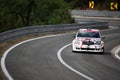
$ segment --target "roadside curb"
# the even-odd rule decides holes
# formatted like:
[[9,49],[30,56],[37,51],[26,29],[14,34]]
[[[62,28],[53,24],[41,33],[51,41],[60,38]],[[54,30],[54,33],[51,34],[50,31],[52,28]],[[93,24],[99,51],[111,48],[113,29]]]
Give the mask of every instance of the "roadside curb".
[[91,19],[106,19],[106,20],[108,19],[112,20],[110,19],[115,20],[120,20],[120,18],[114,17],[109,17],[111,18],[107,17],[100,17],[102,16],[95,17],[85,16],[73,15],[72,17],[77,19],[78,18]]
[[117,46],[111,50],[111,52],[119,61],[120,59],[120,45]]

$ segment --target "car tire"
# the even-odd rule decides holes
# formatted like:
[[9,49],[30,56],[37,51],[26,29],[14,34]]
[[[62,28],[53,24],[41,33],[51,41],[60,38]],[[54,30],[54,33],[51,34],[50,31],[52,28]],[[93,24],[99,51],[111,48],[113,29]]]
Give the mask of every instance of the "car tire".
[[103,48],[103,52],[100,53],[103,54],[104,54],[104,48],[103,46],[102,50]]
[[72,50],[73,54],[75,51]]
[[77,52],[73,50],[72,50],[73,53]]

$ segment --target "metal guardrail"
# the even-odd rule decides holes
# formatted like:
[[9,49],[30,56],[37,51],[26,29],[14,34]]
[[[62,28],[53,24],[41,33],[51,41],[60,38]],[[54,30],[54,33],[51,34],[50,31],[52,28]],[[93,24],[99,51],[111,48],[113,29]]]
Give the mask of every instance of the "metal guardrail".
[[3,42],[9,41],[10,40],[14,38],[19,38],[17,37],[28,35],[29,34],[42,33],[57,32],[63,32],[72,30],[76,30],[80,28],[94,28],[103,29],[108,28],[108,22],[91,22],[93,23],[88,22],[90,23],[75,24],[68,24],[54,25],[49,25],[37,26],[25,27],[12,30],[0,33],[0,43]]
[[83,16],[92,17],[90,16],[95,17],[119,17],[120,19],[120,11],[104,11],[90,10],[72,10],[71,13],[73,15],[79,16]]

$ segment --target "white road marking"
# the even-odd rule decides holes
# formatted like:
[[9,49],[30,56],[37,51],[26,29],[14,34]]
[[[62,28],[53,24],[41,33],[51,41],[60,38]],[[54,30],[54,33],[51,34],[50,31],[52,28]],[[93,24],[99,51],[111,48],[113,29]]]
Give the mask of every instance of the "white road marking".
[[[120,51],[120,45],[118,46],[117,46],[111,50],[111,52],[116,58],[120,60],[120,55],[119,57]],[[109,35],[104,35],[105,37],[110,36],[120,35],[120,34],[113,34]]]
[[86,79],[91,80],[95,80],[93,78],[89,77],[86,75],[80,72],[73,68],[64,61],[61,56],[62,51],[66,48],[72,44],[71,42],[70,44],[68,44],[64,46],[60,49],[59,50],[57,53],[57,56],[60,62],[65,66],[72,71],[85,78]]
[[113,51],[111,51],[114,56],[118,59],[120,60],[120,55],[119,57],[120,51],[120,45],[118,46],[116,46],[116,47],[111,50]]
[[118,52],[117,51],[120,51],[120,48],[118,49],[117,50],[115,53],[116,59],[117,57],[120,61],[120,57]]
[[[60,36],[69,34],[71,33],[66,33],[68,34],[64,34],[52,35],[41,37],[31,39],[23,41],[9,48],[3,55],[1,59],[1,67],[3,72],[6,76],[8,79],[9,80],[14,80],[10,74],[9,73],[6,67],[5,62],[7,56],[10,51],[16,47],[24,43],[35,40],[45,38],[57,36]],[[75,71],[72,67],[71,71],[72,69],[78,74],[82,74],[76,70]],[[94,80],[92,78],[89,80]],[[84,74],[83,76],[85,76]],[[106,34],[106,36],[107,36],[107,35]],[[62,50],[61,49],[61,51],[62,51]],[[69,69],[70,69],[70,68],[69,67]],[[86,75],[86,77],[87,77],[87,76]],[[89,77],[88,76],[88,78],[89,78]]]
[[6,67],[5,62],[7,56],[10,51],[16,47],[24,43],[35,40],[45,38],[57,36],[60,36],[69,34],[71,33],[65,33],[67,34],[62,34],[52,35],[40,37],[27,40],[26,40],[14,45],[7,50],[3,55],[1,59],[1,67],[3,72],[8,79],[9,80],[14,80],[10,74],[9,73]]

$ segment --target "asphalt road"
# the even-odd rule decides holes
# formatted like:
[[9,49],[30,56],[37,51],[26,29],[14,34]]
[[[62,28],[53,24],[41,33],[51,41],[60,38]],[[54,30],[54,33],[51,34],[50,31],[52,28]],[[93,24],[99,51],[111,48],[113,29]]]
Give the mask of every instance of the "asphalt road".
[[[66,67],[62,64],[61,63],[58,58],[57,55],[58,50],[64,46],[72,42],[74,34],[68,34],[64,35],[58,36],[44,38],[31,41],[24,43],[16,47],[10,51],[6,58],[6,60],[5,62],[7,70],[14,80],[87,80],[86,78],[77,74]],[[120,34],[120,29],[115,29],[117,30],[103,31],[102,30],[102,34],[103,36],[108,35],[104,41],[105,41],[105,54],[86,53],[72,53],[71,45],[67,47],[61,52],[61,56],[64,61],[70,66],[75,69],[79,72],[90,77],[95,80],[120,80],[120,61],[115,58],[111,53],[112,48],[120,44],[120,35],[112,35],[115,34]]]

